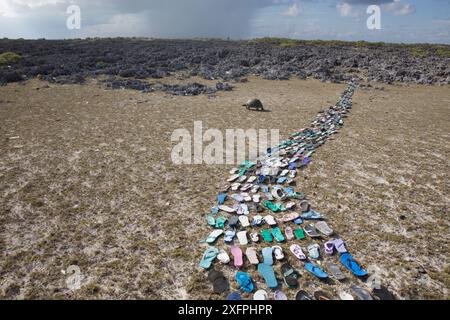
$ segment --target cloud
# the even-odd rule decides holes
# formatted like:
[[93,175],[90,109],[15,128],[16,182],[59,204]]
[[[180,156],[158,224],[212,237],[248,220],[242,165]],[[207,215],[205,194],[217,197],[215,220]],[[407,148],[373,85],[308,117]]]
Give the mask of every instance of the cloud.
[[442,25],[446,25],[450,26],[450,19],[436,19],[432,20],[432,23],[435,24]]
[[283,13],[284,16],[295,17],[299,16],[301,14],[302,10],[298,3],[295,3],[291,6],[284,12]]
[[340,2],[336,4],[336,9],[340,16],[345,17],[351,17],[356,18],[362,15],[362,12],[347,2]]
[[401,0],[393,0],[395,1],[385,4],[382,5],[382,9],[394,15],[401,16],[413,14],[417,11],[414,5],[406,3],[402,3]]

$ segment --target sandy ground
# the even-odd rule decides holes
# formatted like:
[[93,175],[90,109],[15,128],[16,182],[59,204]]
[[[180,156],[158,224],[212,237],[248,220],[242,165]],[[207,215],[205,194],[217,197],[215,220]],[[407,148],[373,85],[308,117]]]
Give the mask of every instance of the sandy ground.
[[[37,80],[0,87],[0,297],[16,299],[51,298],[175,299],[222,298],[213,294],[205,274],[196,267],[205,246],[197,243],[209,233],[204,218],[228,174],[229,165],[173,165],[170,156],[173,144],[169,139],[174,129],[183,128],[193,131],[193,121],[203,121],[204,128],[279,129],[282,138],[307,125],[318,111],[336,101],[346,85],[296,80],[279,82],[251,78],[248,83],[238,84],[234,91],[218,93],[216,97],[174,97],[159,93],[144,93],[127,90],[104,91],[93,79],[86,85],[51,85]],[[377,272],[385,285],[401,299],[422,298],[449,298],[450,273],[449,258],[449,181],[450,87],[436,87],[391,85],[381,90],[357,90],[352,111],[335,140],[329,141],[314,154],[313,161],[297,180],[299,189],[306,193],[314,208],[328,215],[330,224],[346,240],[351,251],[365,267]],[[337,290],[357,281],[353,278],[347,284],[320,284],[302,271],[301,287],[309,292],[320,287],[335,295]],[[63,272],[71,265],[79,266],[83,277],[81,289],[68,290]],[[258,96],[272,112],[251,112],[240,106],[247,98]],[[296,291],[284,290],[292,298]],[[290,259],[294,266],[300,267],[300,263]],[[231,268],[224,271],[231,276]]]

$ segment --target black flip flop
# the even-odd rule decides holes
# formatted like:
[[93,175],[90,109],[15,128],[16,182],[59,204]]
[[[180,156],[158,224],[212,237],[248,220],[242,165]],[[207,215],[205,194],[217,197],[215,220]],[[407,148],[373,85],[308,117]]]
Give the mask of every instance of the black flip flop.
[[314,296],[316,300],[333,300],[333,299],[327,292],[321,291],[319,290],[314,293]]
[[288,287],[293,288],[298,286],[297,277],[298,279],[298,274],[296,270],[288,263],[286,263],[281,266],[281,272],[285,283]]
[[217,270],[213,269],[209,271],[208,275],[208,279],[213,285],[213,291],[216,293],[222,293],[228,290],[229,288],[229,284],[223,273]]
[[376,299],[381,300],[396,300],[395,297],[386,287],[382,286],[380,288],[372,290],[372,294]]
[[297,292],[296,295],[295,299],[298,300],[304,300],[304,301],[308,300],[312,300],[311,296],[305,291],[303,290],[301,290]]
[[304,229],[305,232],[309,237],[314,238],[320,237],[320,235],[317,231],[312,225],[306,224],[303,229]]

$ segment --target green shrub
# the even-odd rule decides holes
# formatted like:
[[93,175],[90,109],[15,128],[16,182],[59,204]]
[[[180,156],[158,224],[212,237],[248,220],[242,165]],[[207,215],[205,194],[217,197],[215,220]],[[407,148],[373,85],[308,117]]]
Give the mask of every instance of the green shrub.
[[18,62],[21,58],[21,56],[13,52],[7,52],[0,54],[0,65],[1,65]]
[[411,54],[416,57],[426,57],[430,54],[429,53],[426,49],[419,47],[414,47],[410,49]]

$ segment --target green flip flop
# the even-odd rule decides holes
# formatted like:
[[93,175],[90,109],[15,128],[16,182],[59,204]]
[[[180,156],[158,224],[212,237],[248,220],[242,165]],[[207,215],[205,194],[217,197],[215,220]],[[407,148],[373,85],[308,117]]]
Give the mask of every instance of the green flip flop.
[[207,213],[206,218],[208,225],[213,226],[211,227],[215,227],[216,223],[216,222],[215,218],[211,215],[208,215]]
[[265,229],[263,230],[261,230],[261,234],[264,240],[264,241],[269,243],[273,242],[273,238],[271,230]]
[[276,227],[271,230],[271,233],[275,238],[278,242],[282,242],[285,241],[285,238],[282,233],[279,227]]
[[295,229],[294,232],[295,235],[297,239],[301,240],[305,238],[304,230],[301,228],[297,228],[299,229]]
[[281,211],[284,206],[275,204],[268,200],[264,200],[262,204],[267,208],[273,212],[275,213]]
[[199,266],[205,269],[209,269],[210,268],[213,261],[217,256],[219,252],[219,251],[217,248],[213,247],[208,247],[205,251],[201,260],[199,264]]
[[228,219],[226,217],[222,216],[221,216],[216,219],[215,218],[215,223],[214,227],[217,229],[223,229]]

